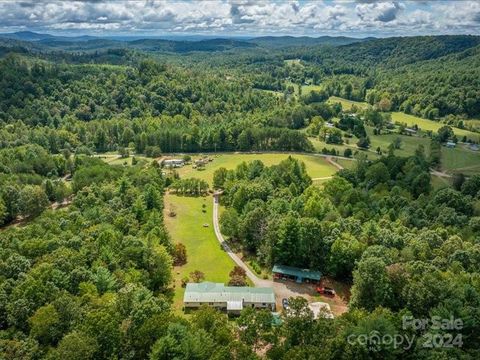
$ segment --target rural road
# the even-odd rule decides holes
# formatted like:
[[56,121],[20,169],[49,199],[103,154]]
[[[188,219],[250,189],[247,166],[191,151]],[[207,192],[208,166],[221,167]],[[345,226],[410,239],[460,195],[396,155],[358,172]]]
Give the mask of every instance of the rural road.
[[[276,293],[279,292],[283,297],[296,296],[303,296],[303,295],[288,289],[284,283],[276,282],[266,279],[262,279],[255,275],[239,256],[234,253],[234,252],[227,243],[221,233],[219,223],[218,209],[219,205],[219,198],[222,192],[215,192],[213,195],[213,221],[214,231],[217,239],[223,248],[234,262],[239,266],[245,270],[247,277],[251,280],[255,287],[273,287]],[[340,170],[344,167],[333,160],[331,156],[326,156],[326,161]],[[314,178],[311,180],[324,180],[332,178],[334,176],[327,176],[329,177]]]
[[300,296],[311,302],[315,293],[313,287],[310,287],[303,284],[298,284],[292,281],[281,282],[279,281],[274,281],[267,279],[262,279],[255,275],[239,256],[236,255],[227,243],[221,233],[219,223],[218,215],[219,199],[220,193],[214,193],[213,198],[213,219],[214,231],[218,241],[229,256],[236,264],[245,270],[247,276],[256,287],[268,287],[273,288],[276,297],[277,309],[281,308],[281,302],[283,298],[297,297]]
[[339,170],[343,170],[344,168],[343,166],[336,162],[335,162],[331,156],[326,156],[326,161],[330,163],[330,164],[334,166]]
[[273,287],[273,282],[269,280],[262,279],[256,276],[249,268],[233,251],[227,243],[221,233],[218,218],[218,211],[219,193],[215,193],[213,197],[213,222],[215,234],[218,240],[223,248],[234,262],[239,266],[245,270],[247,277],[251,280],[255,287]]

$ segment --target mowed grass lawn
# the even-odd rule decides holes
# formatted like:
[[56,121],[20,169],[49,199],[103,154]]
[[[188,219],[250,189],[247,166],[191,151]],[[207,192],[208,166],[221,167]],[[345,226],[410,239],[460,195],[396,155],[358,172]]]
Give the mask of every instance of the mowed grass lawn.
[[[304,96],[308,94],[313,91],[319,91],[322,89],[321,85],[316,85],[310,84],[312,85],[301,85],[302,96]],[[293,86],[294,90],[294,94],[297,96],[299,96],[299,84],[294,83],[290,81],[289,81],[285,83],[287,87],[292,86]]]
[[[202,271],[205,275],[206,281],[227,283],[229,279],[229,272],[234,268],[234,263],[227,254],[221,248],[214,233],[212,218],[213,201],[211,196],[205,197],[185,197],[167,194],[164,198],[165,209],[164,218],[165,224],[174,243],[182,243],[186,246],[187,252],[187,262],[184,266],[174,268],[175,291],[174,294],[174,307],[176,311],[180,313],[183,305],[184,288],[181,287],[181,279],[187,276],[192,272],[196,270]],[[176,217],[169,217],[168,212],[171,204],[175,207]],[[202,204],[205,204],[205,212],[202,211]],[[208,227],[204,227],[203,224],[208,224]]]
[[[221,167],[228,169],[235,169],[241,162],[250,162],[254,160],[261,160],[265,166],[269,166],[277,164],[290,156],[299,160],[305,163],[309,177],[315,178],[331,176],[338,170],[330,164],[322,157],[313,155],[281,153],[257,153],[255,154],[226,154],[210,155],[214,160],[206,165],[204,170],[194,169],[192,165],[187,165],[176,170],[182,178],[186,178],[193,177],[205,180],[211,185],[213,180],[213,174],[215,170]],[[192,156],[192,160],[198,159],[198,156]]]
[[416,136],[409,136],[405,135],[393,134],[373,135],[373,128],[369,127],[366,127],[367,133],[371,140],[371,144],[370,151],[376,151],[377,147],[380,147],[383,153],[387,153],[389,145],[397,138],[401,138],[401,148],[394,151],[397,156],[412,156],[419,145],[423,145],[427,154],[429,151],[430,143],[430,139]]
[[[393,123],[394,122],[406,123],[409,126],[418,125],[419,128],[424,131],[428,131],[437,132],[439,128],[440,128],[446,124],[438,122],[399,112],[392,112],[391,114]],[[470,131],[453,127],[452,128],[455,134],[459,137],[467,136],[467,138],[478,141],[480,138],[480,134],[474,133]]]
[[342,105],[342,109],[345,110],[350,110],[355,104],[355,106],[360,109],[368,108],[368,104],[365,102],[361,102],[349,100],[334,96],[332,96],[326,101],[331,104],[339,103]]
[[473,151],[463,148],[460,144],[455,148],[450,148],[442,147],[442,156],[441,165],[443,169],[449,172],[456,173],[462,173],[466,175],[472,175],[480,173],[480,152]]
[[113,165],[124,165],[131,166],[132,162],[133,156],[135,156],[136,160],[139,161],[143,161],[147,162],[153,160],[153,158],[148,158],[142,155],[132,155],[127,158],[121,158],[118,154],[110,153],[106,153],[104,154],[100,154],[96,156],[108,164]]
[[[419,128],[424,131],[431,131],[435,132],[445,124],[427,119],[422,118],[412,115],[407,114],[400,112],[391,112],[392,121],[395,122],[405,123],[409,126],[418,125]],[[328,99],[328,102],[332,104],[337,103],[341,103],[344,110],[350,110],[354,104],[361,109],[369,107],[366,102],[359,102],[345,99],[338,97],[333,96]],[[466,137],[476,141],[480,141],[480,134],[475,133],[468,130],[453,127],[454,133],[459,137],[468,136]],[[476,120],[472,120],[472,124],[473,122]]]

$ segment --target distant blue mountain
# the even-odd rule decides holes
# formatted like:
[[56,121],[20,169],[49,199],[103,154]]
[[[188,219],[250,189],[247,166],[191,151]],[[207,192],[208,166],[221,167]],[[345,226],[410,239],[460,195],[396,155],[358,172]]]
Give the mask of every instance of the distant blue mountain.
[[138,35],[91,36],[87,35],[75,36],[59,36],[55,35],[38,33],[29,31],[11,33],[0,33],[0,38],[5,38],[24,41],[34,42],[38,42],[56,47],[59,47],[68,43],[82,42],[94,40],[109,40],[117,42],[124,42],[133,43],[141,41],[151,42],[158,41],[187,42],[197,42],[220,41],[230,41],[239,44],[245,42],[265,47],[303,46],[318,45],[330,45],[337,46],[355,43],[373,39],[374,38],[363,38],[363,39],[338,36],[339,37],[325,36],[318,37],[302,36],[298,37],[292,36],[268,36],[258,37],[236,36],[200,35],[162,35],[158,36]]
[[0,38],[5,38],[17,40],[28,41],[71,41],[69,42],[86,41],[97,38],[92,36],[87,35],[75,36],[59,36],[47,34],[38,33],[29,31],[21,31],[23,32],[5,33],[0,33]]

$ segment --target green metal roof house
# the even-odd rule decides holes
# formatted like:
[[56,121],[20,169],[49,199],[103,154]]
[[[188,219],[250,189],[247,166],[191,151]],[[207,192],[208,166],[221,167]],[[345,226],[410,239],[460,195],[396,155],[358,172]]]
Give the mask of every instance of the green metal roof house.
[[275,310],[275,295],[272,288],[237,287],[229,286],[220,283],[205,282],[201,283],[188,283],[186,287],[183,302],[185,308],[197,308],[203,305],[208,305],[222,310],[226,310],[229,313],[239,313],[242,309],[246,307],[263,308],[271,310]]
[[318,271],[307,269],[302,269],[295,267],[288,266],[282,265],[274,265],[272,271],[275,279],[279,279],[288,278],[295,280],[297,283],[301,283],[305,281],[310,282],[318,283],[321,278],[321,273]]

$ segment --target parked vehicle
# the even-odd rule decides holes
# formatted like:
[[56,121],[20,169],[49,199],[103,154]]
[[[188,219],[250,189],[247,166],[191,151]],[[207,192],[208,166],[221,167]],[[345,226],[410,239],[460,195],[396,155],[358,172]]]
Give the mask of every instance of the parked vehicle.
[[317,289],[316,289],[319,294],[327,295],[332,297],[336,295],[336,293],[334,289],[329,287],[317,287]]
[[282,305],[285,310],[287,310],[289,307],[289,303],[287,298],[283,298],[282,301]]

